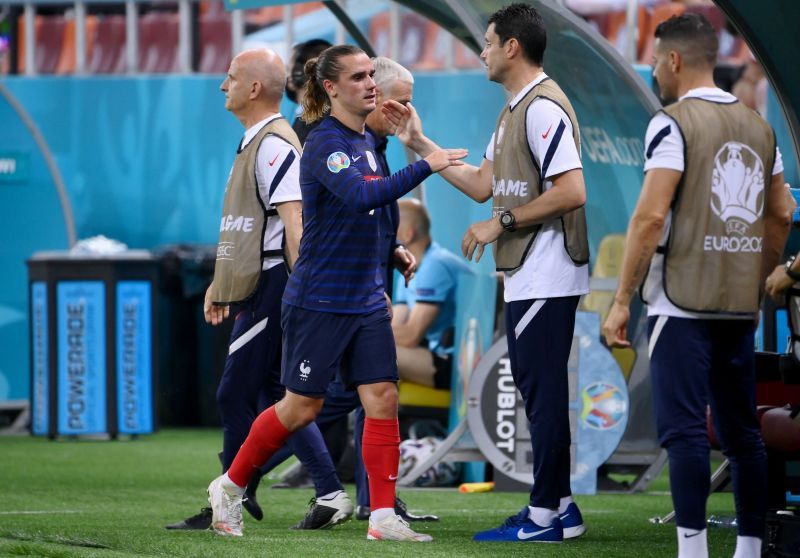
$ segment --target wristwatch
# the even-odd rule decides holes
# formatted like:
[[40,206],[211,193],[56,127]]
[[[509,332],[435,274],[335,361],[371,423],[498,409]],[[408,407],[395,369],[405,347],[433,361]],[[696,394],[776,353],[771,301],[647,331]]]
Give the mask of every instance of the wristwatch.
[[796,282],[800,282],[800,273],[791,269],[794,261],[795,261],[796,256],[791,256],[784,265],[784,268],[787,276]]
[[500,223],[504,230],[511,232],[516,232],[516,219],[514,215],[510,210],[506,210],[501,213],[499,217]]

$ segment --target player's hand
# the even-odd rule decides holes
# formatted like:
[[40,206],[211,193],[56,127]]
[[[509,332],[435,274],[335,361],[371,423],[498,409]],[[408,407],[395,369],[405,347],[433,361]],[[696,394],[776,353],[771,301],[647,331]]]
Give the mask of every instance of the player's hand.
[[474,223],[470,226],[463,237],[461,246],[463,255],[470,261],[475,256],[475,262],[479,262],[483,254],[485,246],[495,241],[502,233],[504,229],[497,218],[492,218],[487,220]]
[[628,306],[614,302],[602,327],[602,332],[606,342],[609,347],[630,347],[631,345],[627,338],[627,326],[630,319],[630,311]]
[[394,100],[388,100],[382,104],[381,110],[387,121],[395,126],[394,135],[405,145],[409,145],[423,137],[422,124],[420,119],[413,105],[409,102],[404,105]]
[[773,271],[766,280],[766,291],[775,301],[779,301],[785,293],[795,282],[786,273],[784,265],[778,265]]
[[405,280],[405,286],[407,287],[411,279],[413,278],[417,268],[417,263],[413,254],[403,246],[397,246],[393,253],[393,258],[395,267],[403,276]]
[[451,166],[460,166],[464,164],[461,160],[468,155],[468,151],[465,149],[437,149],[429,154],[424,160],[427,161],[434,173],[439,172]]
[[213,283],[208,288],[205,295],[204,304],[204,317],[206,322],[215,326],[220,324],[229,316],[230,308],[228,305],[214,305],[211,299],[211,294]]

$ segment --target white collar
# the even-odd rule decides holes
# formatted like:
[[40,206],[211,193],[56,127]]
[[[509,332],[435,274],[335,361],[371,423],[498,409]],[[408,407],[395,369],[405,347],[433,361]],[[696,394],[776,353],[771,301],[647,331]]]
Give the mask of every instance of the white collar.
[[279,112],[266,118],[252,126],[245,131],[244,138],[242,142],[242,148],[249,144],[250,142],[265,125],[274,120],[282,116]]
[[705,100],[725,103],[729,103],[737,101],[737,98],[731,94],[717,87],[698,87],[690,90],[678,99],[681,100],[688,98],[701,98]]
[[511,101],[509,105],[512,110],[524,97],[530,90],[541,82],[548,77],[544,72],[541,72],[536,78],[525,86]]

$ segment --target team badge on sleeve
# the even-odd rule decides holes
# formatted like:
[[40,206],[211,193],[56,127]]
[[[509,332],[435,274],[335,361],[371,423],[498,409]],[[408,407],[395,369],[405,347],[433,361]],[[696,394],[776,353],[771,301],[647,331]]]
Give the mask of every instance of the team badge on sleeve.
[[350,165],[350,160],[346,153],[340,152],[335,152],[330,154],[327,160],[327,167],[330,172],[334,173],[338,173],[342,170],[348,168]]

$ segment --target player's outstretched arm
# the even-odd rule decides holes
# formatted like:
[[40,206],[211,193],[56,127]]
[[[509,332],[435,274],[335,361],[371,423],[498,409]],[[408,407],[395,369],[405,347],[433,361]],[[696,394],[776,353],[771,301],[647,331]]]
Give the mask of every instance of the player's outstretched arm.
[[[421,120],[411,102],[404,105],[392,100],[388,100],[383,104],[381,109],[388,120],[397,127],[396,135],[401,142],[422,157],[426,157],[431,153],[440,148],[437,144],[424,135]],[[492,194],[491,178],[492,174],[492,163],[485,159],[480,167],[467,164],[449,167],[439,172],[441,176],[466,195],[474,200],[481,202],[488,200]]]

